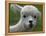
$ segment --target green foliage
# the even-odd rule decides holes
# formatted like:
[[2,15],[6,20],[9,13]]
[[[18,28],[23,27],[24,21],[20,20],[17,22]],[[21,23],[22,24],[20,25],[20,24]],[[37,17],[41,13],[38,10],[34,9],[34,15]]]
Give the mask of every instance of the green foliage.
[[[13,7],[10,7],[9,15],[10,17],[10,25],[14,25],[19,21],[20,17],[20,12],[19,11],[15,11]],[[17,12],[17,13],[16,14],[16,12]]]

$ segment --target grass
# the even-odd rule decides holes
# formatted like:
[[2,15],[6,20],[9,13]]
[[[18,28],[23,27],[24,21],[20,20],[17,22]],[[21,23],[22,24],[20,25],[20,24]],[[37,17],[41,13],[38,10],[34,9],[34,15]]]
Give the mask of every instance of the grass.
[[[10,22],[10,24],[11,26],[16,24],[19,21],[20,18],[20,12],[19,11],[15,11],[13,7],[10,7],[9,16],[10,16],[9,22]],[[38,19],[37,31],[42,31],[42,18],[39,17]],[[34,5],[35,6],[38,8],[41,13],[42,13],[43,9],[42,10],[43,6],[42,5]],[[18,4],[22,6],[24,6],[25,4]],[[14,13],[14,12],[17,12],[17,13]],[[33,4],[32,5],[33,5]]]

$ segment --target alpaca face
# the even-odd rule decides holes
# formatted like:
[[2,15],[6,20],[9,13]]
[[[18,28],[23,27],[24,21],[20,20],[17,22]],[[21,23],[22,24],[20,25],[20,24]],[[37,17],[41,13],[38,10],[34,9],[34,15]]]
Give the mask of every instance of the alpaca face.
[[28,28],[32,28],[37,25],[37,19],[39,15],[40,17],[40,13],[36,7],[32,6],[24,6],[21,11],[21,15],[22,21],[25,27]]

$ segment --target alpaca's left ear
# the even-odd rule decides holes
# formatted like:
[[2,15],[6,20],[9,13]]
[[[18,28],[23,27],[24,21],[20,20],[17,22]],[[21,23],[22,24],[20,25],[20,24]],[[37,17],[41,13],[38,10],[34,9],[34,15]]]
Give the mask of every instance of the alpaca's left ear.
[[15,4],[11,4],[11,6],[10,7],[14,9],[15,13],[19,11],[20,12],[22,8],[22,6]]

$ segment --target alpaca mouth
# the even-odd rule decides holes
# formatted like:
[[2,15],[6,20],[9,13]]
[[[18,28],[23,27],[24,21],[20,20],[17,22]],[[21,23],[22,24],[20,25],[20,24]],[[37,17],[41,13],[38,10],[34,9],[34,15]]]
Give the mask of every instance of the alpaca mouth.
[[29,26],[31,29],[33,26],[32,22]]

